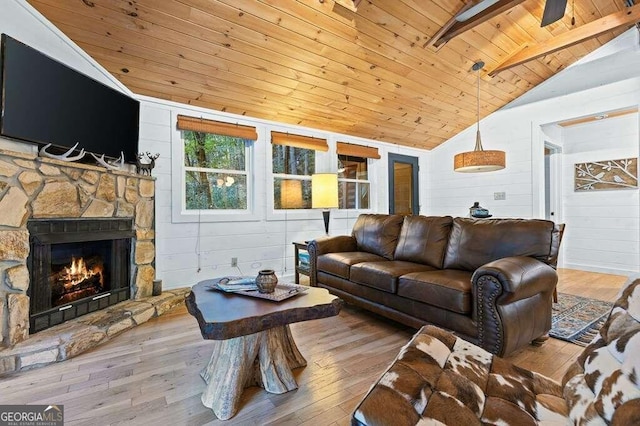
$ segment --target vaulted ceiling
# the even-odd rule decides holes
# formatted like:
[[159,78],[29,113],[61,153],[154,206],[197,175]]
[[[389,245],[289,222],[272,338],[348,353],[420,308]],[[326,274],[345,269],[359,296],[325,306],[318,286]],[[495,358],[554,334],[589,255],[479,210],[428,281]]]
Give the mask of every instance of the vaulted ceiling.
[[27,1],[131,90],[136,93],[222,111],[332,131],[430,150],[476,122],[476,75],[470,68],[479,59],[486,63],[481,72],[480,116],[488,115],[625,31],[629,25],[489,76],[489,72],[523,48],[545,42],[602,17],[625,9],[624,0],[569,0],[564,19],[543,28],[539,27],[545,0],[526,0],[435,48],[428,41],[471,0],[359,0],[356,12],[328,0],[31,0]]

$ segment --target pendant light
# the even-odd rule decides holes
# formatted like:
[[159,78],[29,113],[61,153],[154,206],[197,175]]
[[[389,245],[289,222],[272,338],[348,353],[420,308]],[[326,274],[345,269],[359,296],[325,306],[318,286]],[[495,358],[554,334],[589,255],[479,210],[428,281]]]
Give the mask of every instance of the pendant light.
[[478,61],[473,65],[472,69],[477,72],[477,123],[476,142],[474,150],[457,154],[454,158],[454,171],[466,173],[481,172],[486,172],[500,170],[505,168],[505,152],[497,150],[484,150],[482,146],[479,124],[480,120],[479,116],[480,112],[480,93],[479,89],[480,85],[480,71],[484,65],[484,61]]

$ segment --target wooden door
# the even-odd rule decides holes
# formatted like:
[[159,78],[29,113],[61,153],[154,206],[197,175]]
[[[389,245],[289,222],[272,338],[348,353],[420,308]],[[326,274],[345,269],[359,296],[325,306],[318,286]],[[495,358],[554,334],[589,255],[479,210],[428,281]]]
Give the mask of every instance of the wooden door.
[[388,168],[389,180],[389,214],[415,215],[419,214],[419,210],[418,165],[418,158],[399,154],[389,154],[389,164]]

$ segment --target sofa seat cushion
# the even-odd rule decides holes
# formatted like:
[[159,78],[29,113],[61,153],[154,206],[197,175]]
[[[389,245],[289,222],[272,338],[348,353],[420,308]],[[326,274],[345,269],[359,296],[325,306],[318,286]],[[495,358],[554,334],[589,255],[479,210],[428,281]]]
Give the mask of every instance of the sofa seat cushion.
[[456,270],[434,270],[409,273],[399,277],[397,295],[462,314],[470,314],[472,310],[472,299],[471,272]]
[[351,266],[363,262],[367,262],[386,261],[386,259],[375,254],[359,251],[354,252],[344,252],[330,253],[322,255],[317,258],[317,270],[341,277],[345,279],[349,279]]
[[398,277],[413,272],[435,270],[431,267],[426,265],[402,261],[383,261],[381,262],[364,262],[353,265],[350,271],[350,280],[355,283],[385,291],[391,293],[396,293],[397,289]]
[[400,425],[431,424],[460,425],[498,424],[528,425],[533,424],[567,424],[567,409],[563,399],[561,386],[548,378],[515,366],[470,343],[434,326],[424,326],[401,351],[394,362],[356,408],[353,417],[353,424],[370,425]]

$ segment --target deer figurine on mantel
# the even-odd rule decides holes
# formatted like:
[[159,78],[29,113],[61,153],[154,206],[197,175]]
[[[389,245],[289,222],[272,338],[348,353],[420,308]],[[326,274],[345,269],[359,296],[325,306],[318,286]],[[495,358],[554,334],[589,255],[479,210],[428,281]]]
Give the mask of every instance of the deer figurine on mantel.
[[143,175],[151,176],[151,171],[155,166],[155,160],[160,156],[159,152],[153,155],[149,152],[144,153],[138,153],[136,157],[137,157],[136,162],[136,173]]

